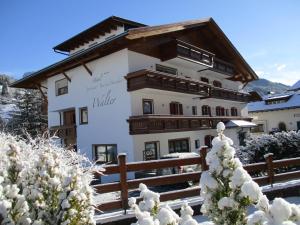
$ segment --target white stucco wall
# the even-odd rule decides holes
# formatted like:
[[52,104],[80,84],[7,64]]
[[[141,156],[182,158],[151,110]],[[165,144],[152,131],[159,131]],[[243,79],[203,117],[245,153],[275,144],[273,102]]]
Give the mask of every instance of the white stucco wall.
[[[132,162],[132,156],[133,146],[132,139],[129,134],[129,130],[127,120],[131,113],[130,100],[130,96],[127,90],[126,81],[123,76],[128,72],[127,49],[125,49],[91,62],[87,64],[88,68],[94,73],[91,77],[83,66],[75,68],[65,72],[72,79],[68,84],[68,94],[59,96],[55,96],[55,81],[64,78],[63,75],[58,75],[48,79],[48,97],[49,103],[48,107],[49,115],[49,126],[59,125],[59,114],[57,111],[74,107],[76,111],[77,139],[78,149],[85,154],[91,159],[93,159],[92,144],[117,144],[118,153],[125,152],[128,156],[128,160]],[[89,123],[85,125],[79,125],[79,107],[88,107],[88,117]],[[100,105],[105,100],[107,95],[109,98],[109,104]],[[100,101],[98,106],[97,99]]]
[[300,108],[297,109],[290,109],[273,111],[259,112],[255,113],[249,112],[249,116],[253,117],[253,122],[259,124],[264,124],[264,130],[267,134],[268,133],[274,128],[278,128],[278,126],[279,122],[283,122],[286,124],[287,130],[297,130],[297,124],[298,120],[300,123]]

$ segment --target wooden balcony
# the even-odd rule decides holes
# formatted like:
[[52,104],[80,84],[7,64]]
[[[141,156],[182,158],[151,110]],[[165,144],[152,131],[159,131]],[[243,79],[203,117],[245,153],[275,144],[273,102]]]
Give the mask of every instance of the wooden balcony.
[[76,125],[62,125],[60,126],[54,126],[50,127],[50,134],[52,135],[57,134],[55,135],[62,139],[76,139]]
[[225,116],[221,117],[189,116],[175,115],[177,116],[171,115],[144,115],[142,116],[133,116],[128,119],[129,125],[129,132],[131,135],[142,134],[158,133],[171,132],[175,132],[192,131],[206,129],[212,129],[216,127],[217,123],[221,121],[226,123],[227,121],[235,119],[236,120],[246,120],[251,121],[251,118],[237,117],[227,117]]
[[125,77],[127,80],[127,87],[128,91],[132,91],[141,89],[146,88],[151,88],[161,90],[191,94],[203,96],[209,96],[211,86],[203,82],[195,80],[188,78],[180,77],[173,75],[156,71],[143,69],[145,70],[141,70],[134,72],[130,73]]
[[236,75],[237,73],[235,69],[235,66],[232,64],[217,58],[214,58],[214,60],[213,67],[209,69],[211,70],[220,73],[230,76]]
[[249,94],[236,91],[222,88],[214,87],[212,87],[211,92],[208,98],[212,98],[228,100],[232,101],[245,102],[250,102],[251,99],[249,98],[251,97]]
[[214,87],[209,84],[196,80],[190,78],[186,78],[168,74],[156,71],[143,69],[129,74],[124,78],[128,80],[127,81],[127,91],[133,91],[146,88],[149,88],[161,90],[197,95],[202,99],[207,98],[214,98],[228,100],[233,101],[246,102],[250,102],[250,95],[232,90],[222,88]]
[[213,67],[214,63],[214,54],[210,52],[193,45],[190,44],[179,40],[173,40],[161,46],[161,49],[165,49],[166,50],[161,52],[161,59],[162,61],[166,61],[171,59],[178,58],[182,59],[206,66],[207,67]]

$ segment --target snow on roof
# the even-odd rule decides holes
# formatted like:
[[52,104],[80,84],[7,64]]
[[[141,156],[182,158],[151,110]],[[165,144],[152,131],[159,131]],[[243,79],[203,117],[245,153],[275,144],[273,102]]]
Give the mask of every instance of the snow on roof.
[[256,124],[248,121],[242,120],[231,120],[226,123],[226,128],[239,127],[252,127],[257,126]]
[[278,94],[264,97],[264,100],[269,100],[278,99],[287,98],[293,95],[293,93],[286,93],[284,94]]
[[300,90],[300,80],[296,82],[290,89],[291,90],[295,90],[293,91]]
[[[300,94],[298,93],[294,93],[288,100],[288,101],[280,103],[274,104],[266,104],[266,102],[265,100],[272,100],[269,98],[266,99],[262,101],[252,102],[248,103],[247,108],[248,106],[248,111],[251,112],[269,111],[285,109],[294,108],[300,108]],[[279,98],[284,98],[282,97],[281,97]],[[283,96],[282,94],[281,96]]]

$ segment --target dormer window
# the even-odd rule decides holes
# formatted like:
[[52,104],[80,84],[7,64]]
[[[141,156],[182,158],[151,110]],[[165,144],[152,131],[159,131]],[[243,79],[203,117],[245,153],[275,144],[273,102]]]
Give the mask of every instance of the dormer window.
[[65,77],[64,79],[59,80],[55,82],[55,86],[56,96],[58,96],[63,95],[68,93],[68,81]]

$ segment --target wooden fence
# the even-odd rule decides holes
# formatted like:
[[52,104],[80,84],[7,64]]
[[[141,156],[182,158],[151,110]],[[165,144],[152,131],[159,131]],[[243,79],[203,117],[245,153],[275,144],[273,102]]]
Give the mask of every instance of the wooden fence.
[[[208,170],[208,166],[206,163],[205,159],[207,151],[207,146],[201,148],[199,157],[175,159],[168,159],[137,162],[126,163],[126,154],[118,154],[118,164],[105,166],[106,172],[104,173],[108,175],[113,174],[120,174],[120,181],[118,182],[93,185],[98,194],[120,191],[120,200],[114,200],[102,203],[96,207],[103,212],[120,209],[124,210],[128,209],[128,200],[129,190],[138,188],[139,184],[143,183],[148,186],[156,186],[176,184],[191,181],[198,182],[202,172],[193,172],[152,177],[129,180],[127,180],[127,172],[132,172],[152,170],[164,168],[168,168],[191,165],[200,164],[202,171]],[[276,173],[276,171],[293,166],[300,166],[300,157],[281,160],[273,160],[272,154],[266,155],[266,161],[264,162],[245,165],[244,168],[248,173],[257,175],[253,179],[260,185],[265,185],[270,184],[271,186],[275,182],[300,178],[300,170],[291,171],[282,173]],[[193,187],[191,188],[160,193],[160,197],[161,201],[173,200],[182,198],[198,196],[200,195],[200,187]]]

